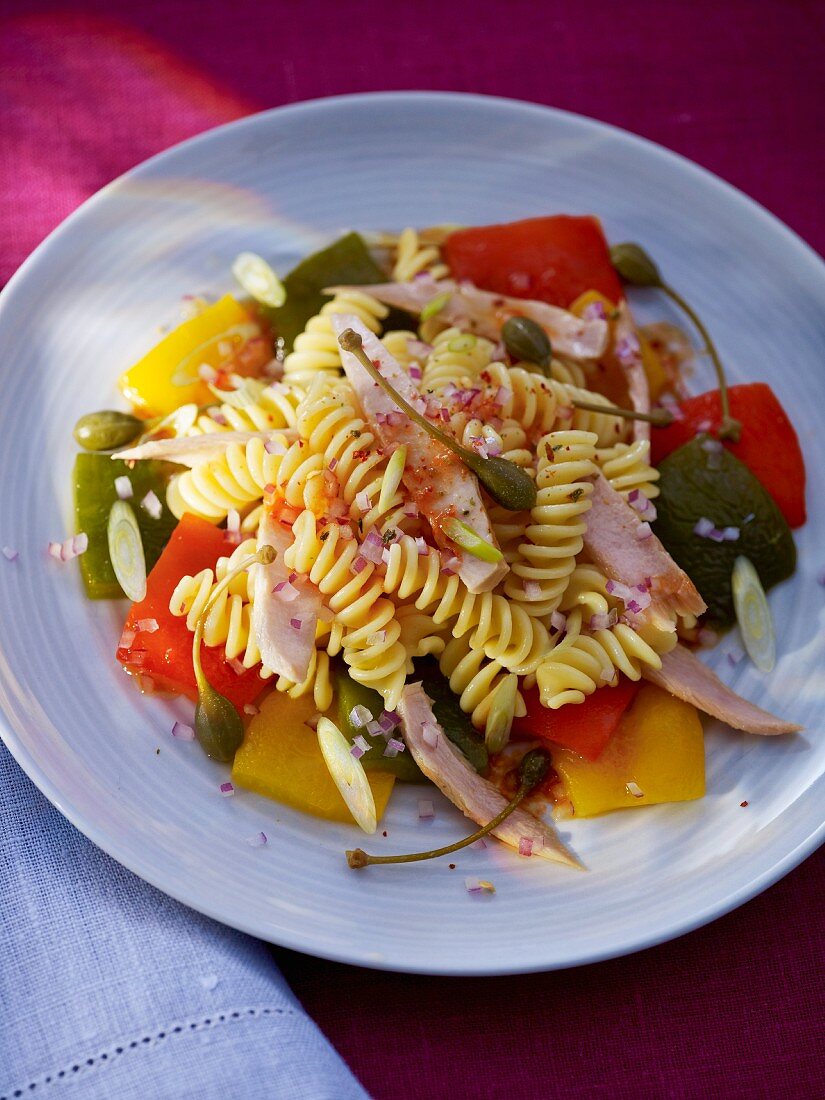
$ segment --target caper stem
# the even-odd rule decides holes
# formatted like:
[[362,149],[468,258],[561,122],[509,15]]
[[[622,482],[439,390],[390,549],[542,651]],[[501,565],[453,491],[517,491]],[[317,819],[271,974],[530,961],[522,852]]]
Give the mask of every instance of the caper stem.
[[471,844],[487,835],[498,827],[520,804],[529,792],[538,785],[547,773],[551,757],[545,749],[534,749],[524,755],[519,768],[520,783],[517,792],[507,805],[490,821],[472,834],[452,844],[429,851],[391,856],[373,856],[359,849],[345,851],[349,868],[358,869],[373,864],[396,864],[422,861],[450,854]]
[[529,782],[523,781],[516,794],[506,807],[485,825],[471,835],[444,847],[424,852],[387,856],[371,855],[359,849],[345,851],[349,868],[358,869],[373,864],[396,864],[416,862],[448,855],[465,847],[486,836],[503,822],[519,805],[529,792],[531,786]]
[[339,339],[340,346],[353,354],[372,377],[410,418],[432,436],[436,438],[466,462],[468,457],[472,459],[477,456],[429,421],[400,395],[388,380],[383,377],[365,352],[360,335],[351,329],[346,329]]
[[575,408],[607,415],[614,415],[633,420],[642,420],[659,427],[665,427],[672,423],[674,418],[672,413],[665,409],[655,409],[648,413],[628,409],[608,404],[599,404],[576,400],[570,402]]
[[730,416],[729,400],[725,372],[723,367],[714,342],[702,320],[686,300],[674,289],[668,283],[662,282],[661,288],[667,296],[679,306],[690,319],[703,339],[712,360],[719,384],[720,396],[722,411],[722,423],[718,434],[721,439],[729,439],[737,443],[741,433],[741,423]]

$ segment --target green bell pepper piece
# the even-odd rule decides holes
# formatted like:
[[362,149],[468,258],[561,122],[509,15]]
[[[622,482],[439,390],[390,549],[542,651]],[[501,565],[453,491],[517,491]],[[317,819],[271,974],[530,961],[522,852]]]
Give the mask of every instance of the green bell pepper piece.
[[[653,529],[674,559],[687,573],[708,605],[708,617],[721,626],[730,625],[735,618],[731,580],[735,559],[743,555],[752,562],[765,589],[792,575],[796,565],[796,551],[790,528],[773,499],[749,469],[726,448],[708,450],[704,445],[709,436],[698,436],[670,454],[659,466],[660,496],[656,499],[657,517]],[[717,529],[734,527],[739,529],[739,539],[719,542],[696,534],[694,528],[702,517],[709,519]]]
[[434,714],[445,734],[449,739],[463,754],[478,773],[484,775],[488,769],[489,755],[482,736],[472,725],[469,716],[461,709],[459,698],[452,690],[447,679],[440,671],[435,661],[429,659],[416,662],[416,677],[422,678],[424,690],[432,702]]
[[[122,598],[124,594],[115,577],[108,550],[107,528],[111,507],[118,498],[114,482],[117,477],[128,476],[134,489],[131,501],[140,530],[146,562],[147,573],[152,569],[178,522],[166,505],[166,487],[171,476],[182,468],[171,463],[158,461],[139,461],[131,470],[124,462],[99,453],[79,453],[76,457],[73,473],[74,506],[76,530],[85,532],[88,537],[88,549],[78,559],[87,596],[92,599]],[[155,521],[139,504],[149,491],[154,491],[163,506],[161,517]]]

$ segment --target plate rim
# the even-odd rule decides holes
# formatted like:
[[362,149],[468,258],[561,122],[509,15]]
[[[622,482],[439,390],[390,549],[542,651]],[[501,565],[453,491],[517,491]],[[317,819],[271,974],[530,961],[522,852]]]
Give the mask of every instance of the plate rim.
[[[141,865],[140,860],[121,851],[121,845],[71,804],[65,803],[61,792],[41,770],[34,754],[21,742],[4,710],[0,710],[0,737],[23,772],[58,811],[91,842],[139,878],[184,905],[224,925],[279,946],[333,962],[392,972],[445,977],[488,977],[561,970],[623,957],[676,939],[733,911],[776,883],[825,843],[825,819],[790,851],[720,901],[707,905],[655,933],[628,934],[621,944],[579,951],[563,961],[540,962],[534,965],[490,965],[471,963],[445,968],[379,959],[343,947],[339,950],[310,945],[306,936],[279,934],[277,941],[262,933],[253,923],[237,919],[227,920],[216,905],[188,899],[186,889],[171,889]],[[734,201],[780,233],[800,258],[825,281],[825,262],[813,247],[769,209],[732,184],[679,153],[624,128],[578,113],[514,98],[462,92],[401,90],[332,95],[266,109],[213,127],[173,145],[138,163],[91,195],[55,227],[21,264],[0,292],[0,318],[6,313],[17,287],[52,245],[93,207],[130,180],[150,170],[156,163],[202,143],[213,141],[225,130],[251,128],[274,116],[293,115],[363,104],[410,102],[432,105],[461,102],[552,117],[584,126],[597,134],[607,133],[685,171]]]

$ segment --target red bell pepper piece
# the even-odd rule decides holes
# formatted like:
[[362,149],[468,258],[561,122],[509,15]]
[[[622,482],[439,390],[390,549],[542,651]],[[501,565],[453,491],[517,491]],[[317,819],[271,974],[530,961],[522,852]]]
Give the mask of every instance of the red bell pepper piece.
[[596,290],[616,304],[624,298],[622,285],[610,261],[609,251],[600,222],[593,216],[555,215],[490,226],[475,227],[454,231],[446,240],[443,251],[454,278],[471,280],[478,287],[500,294],[543,301],[566,308],[585,291]]
[[[797,435],[787,415],[770,387],[763,382],[731,386],[728,391],[731,415],[743,425],[739,442],[723,441],[726,447],[747,466],[773,498],[791,527],[801,526],[806,520],[805,497],[805,467]],[[652,432],[652,460],[656,465],[671,452],[691,440],[700,429],[715,433],[721,424],[721,405],[718,389],[684,400],[680,406],[684,419]]]
[[527,715],[514,720],[513,729],[517,735],[535,738],[568,748],[589,760],[596,760],[607,746],[623,715],[635,697],[640,685],[624,677],[620,677],[618,685],[599,688],[581,704],[565,706],[556,711],[541,706],[538,687],[523,692]]
[[[150,677],[160,689],[197,698],[197,690],[192,661],[193,634],[187,629],[185,617],[174,617],[169,610],[169,603],[174,589],[184,575],[193,575],[203,569],[213,567],[220,556],[230,554],[235,546],[226,541],[226,532],[206,521],[188,514],[180,521],[147,579],[147,594],[143,600],[132,605],[124,627],[125,632],[136,631],[134,641],[117,649],[116,658],[130,670]],[[226,660],[222,647],[204,647],[202,651],[203,669],[210,684],[239,707],[254,700],[264,686],[256,667],[239,675]],[[159,626],[155,632],[137,631],[135,624],[144,619],[155,619]]]

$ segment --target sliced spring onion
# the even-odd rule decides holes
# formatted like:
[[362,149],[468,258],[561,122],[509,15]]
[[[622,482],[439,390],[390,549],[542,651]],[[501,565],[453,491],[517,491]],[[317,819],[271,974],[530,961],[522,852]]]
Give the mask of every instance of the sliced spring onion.
[[394,451],[388,463],[383,479],[378,501],[378,510],[382,513],[389,509],[390,504],[400,484],[406,464],[407,450],[406,445],[402,445]]
[[735,561],[732,576],[732,591],[735,610],[745,648],[753,663],[763,672],[770,672],[775,666],[775,631],[765,592],[755,568],[748,558],[740,555]]
[[286,300],[286,289],[270,265],[260,256],[251,252],[242,252],[237,257],[232,266],[233,275],[243,289],[257,301],[274,308],[282,307]]
[[503,555],[499,549],[485,540],[466,524],[454,517],[449,517],[441,523],[442,532],[454,543],[481,560],[492,563],[496,563],[503,560]]
[[433,298],[425,304],[420,313],[420,320],[423,322],[435,316],[448,304],[450,297],[450,293],[443,293]]
[[329,718],[321,717],[318,722],[317,731],[319,745],[326,765],[335,784],[356,822],[363,831],[370,834],[375,832],[377,825],[375,801],[363,765],[352,755],[350,744],[335,724]]
[[116,578],[127,597],[134,602],[140,602],[146,596],[147,582],[146,563],[139,526],[133,510],[129,504],[124,501],[118,500],[113,504],[110,512],[107,531],[109,555]]
[[485,725],[485,743],[489,752],[494,753],[500,752],[505,746],[509,740],[514,714],[517,695],[518,677],[512,672],[504,678],[494,692]]

